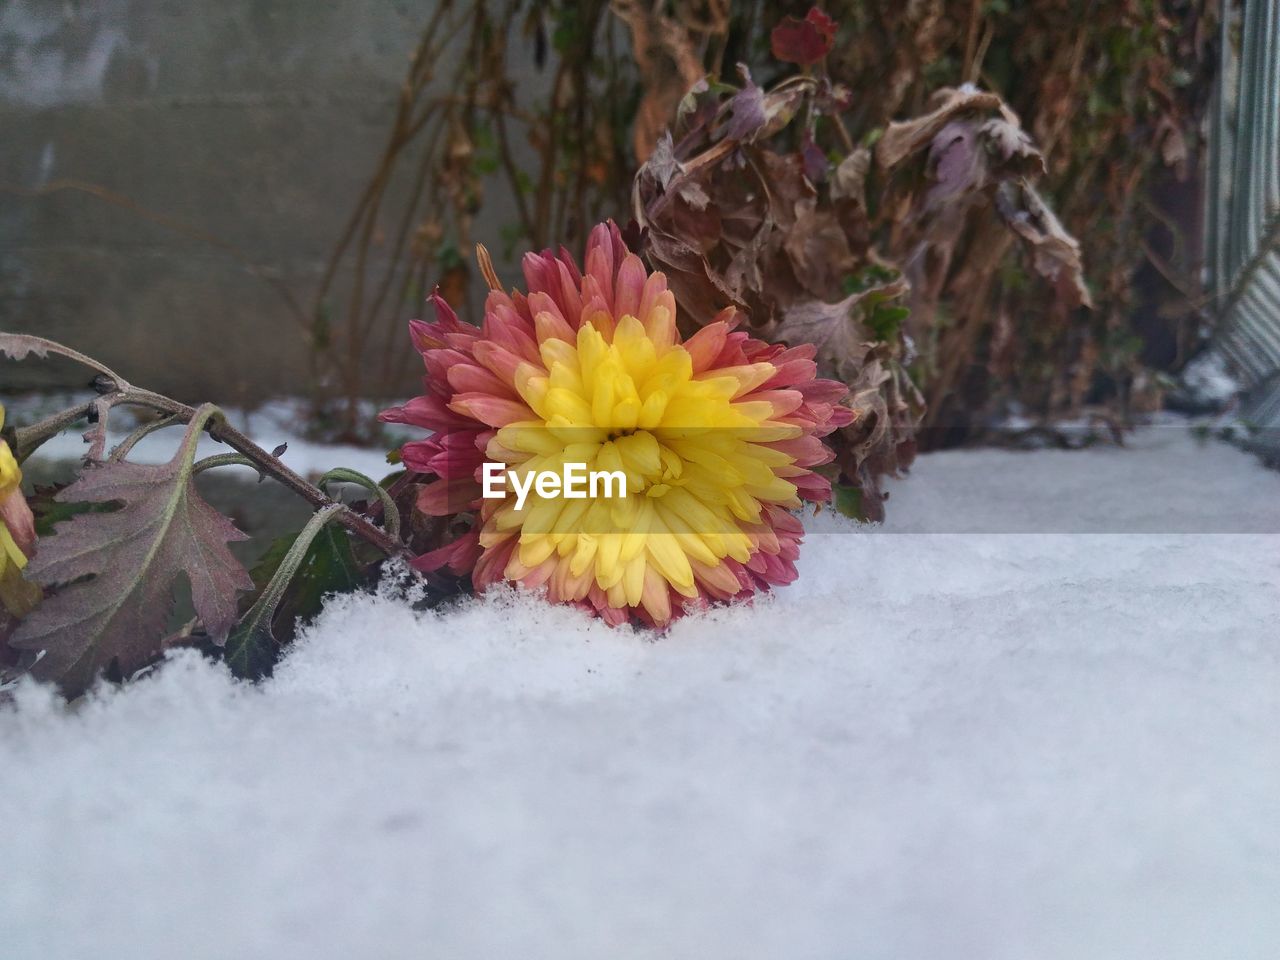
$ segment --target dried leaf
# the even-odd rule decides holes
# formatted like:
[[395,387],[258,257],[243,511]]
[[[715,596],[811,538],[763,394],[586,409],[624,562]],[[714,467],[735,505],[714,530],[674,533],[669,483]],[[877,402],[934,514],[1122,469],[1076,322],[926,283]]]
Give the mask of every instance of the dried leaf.
[[117,511],[83,513],[58,527],[56,535],[41,541],[40,550],[28,570],[35,581],[47,587],[58,587],[21,626],[11,642],[16,649],[45,653],[30,670],[37,678],[57,681],[70,697],[85,690],[101,670],[114,664],[123,675],[132,674],[160,652],[173,602],[173,588],[182,574],[189,580],[196,612],[214,641],[220,642],[237,620],[236,592],[252,588],[252,580],[226,547],[227,542],[245,539],[245,535],[200,497],[191,479],[196,442],[213,409],[206,406],[198,412],[172,461],[158,466],[114,462],[92,467],[56,498],[64,503],[122,503]]
[[818,63],[829,53],[833,45],[837,27],[837,23],[816,6],[811,9],[803,20],[790,16],[785,17],[771,32],[771,50],[775,59],[807,66]]
[[0,353],[8,356],[14,360],[21,361],[32,355],[43,358],[47,357],[50,343],[42,338],[29,335],[5,333],[0,333]]
[[1072,308],[1080,306],[1092,307],[1092,300],[1084,280],[1079,243],[1065,231],[1061,223],[1036,192],[1024,179],[1001,184],[996,195],[996,207],[1001,217],[1030,250],[1033,264],[1037,272],[1051,282],[1059,298]]
[[895,122],[889,126],[876,144],[875,158],[879,167],[892,170],[908,157],[932,142],[937,135],[953,118],[966,113],[996,110],[1008,111],[999,96],[970,87],[956,89],[946,88],[934,95],[931,101],[933,108],[929,114],[911,120]]
[[[916,434],[924,409],[923,398],[897,361],[891,357],[885,344],[865,343],[860,361],[858,379],[852,384],[848,404],[855,413],[854,422],[840,429],[835,445],[842,474],[859,493],[857,500],[858,519],[874,522],[883,522],[885,496],[880,486],[884,476],[898,476],[909,468],[916,454]],[[851,500],[846,494],[846,507]]]
[[744,85],[730,100],[728,106],[730,118],[723,131],[725,137],[741,141],[752,141],[764,127],[767,120],[763,91],[753,81],[746,65],[739,63],[738,69]]
[[118,386],[122,386],[126,383],[118,374],[96,360],[59,343],[36,336],[22,334],[0,333],[0,355],[7,355],[15,360],[22,360],[31,355],[44,358],[51,353],[78,362],[95,370],[107,377]]
[[811,343],[817,347],[817,359],[820,374],[838,379],[851,385],[857,383],[865,385],[863,362],[874,338],[862,321],[866,311],[882,303],[899,298],[908,290],[906,280],[899,278],[856,293],[835,303],[811,300],[796,303],[787,308],[781,321],[766,331],[769,339],[790,344]]
[[819,209],[816,198],[807,198],[796,203],[794,223],[786,233],[783,248],[801,285],[813,296],[821,297],[828,291],[838,289],[842,279],[854,269],[855,263],[844,230],[833,212],[828,209]]
[[871,156],[867,148],[858,148],[843,159],[837,167],[831,183],[831,196],[833,200],[851,199],[856,201],[865,209],[865,181],[870,168]]
[[105,397],[99,397],[93,401],[89,416],[90,428],[82,434],[82,439],[90,446],[83,456],[84,461],[90,463],[102,461],[106,454],[106,446],[108,442],[108,422],[110,410],[112,405],[110,399]]

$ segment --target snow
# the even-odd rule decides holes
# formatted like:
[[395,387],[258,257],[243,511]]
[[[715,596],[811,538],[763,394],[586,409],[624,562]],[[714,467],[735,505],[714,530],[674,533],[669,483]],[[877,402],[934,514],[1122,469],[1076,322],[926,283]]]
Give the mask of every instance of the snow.
[[1242,392],[1242,385],[1233,374],[1225,357],[1217,351],[1207,350],[1192,360],[1182,372],[1180,378],[1181,384],[1191,398],[1209,407],[1224,407]]
[[70,710],[30,684],[0,716],[0,921],[6,958],[152,957],[739,958],[899,960],[1271,960],[1280,954],[1280,537],[1280,477],[1233,448],[1166,427],[1142,433],[1130,448],[1061,452],[960,451],[923,457],[909,481],[893,486],[889,527],[874,534],[827,513],[810,520],[799,582],[758,603],[683,621],[662,638],[613,629],[512,591],[441,613],[417,613],[394,591],[332,601],[267,684],[251,688],[188,652],[122,692],[103,691]]

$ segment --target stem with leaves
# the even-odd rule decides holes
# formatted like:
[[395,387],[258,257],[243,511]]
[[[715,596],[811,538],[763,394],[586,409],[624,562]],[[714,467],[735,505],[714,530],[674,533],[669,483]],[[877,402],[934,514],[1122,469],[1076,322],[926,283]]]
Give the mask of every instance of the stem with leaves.
[[[27,427],[13,430],[10,439],[16,456],[21,462],[44,442],[81,420],[98,420],[94,430],[101,443],[105,443],[107,416],[111,408],[120,405],[146,408],[164,414],[166,424],[191,422],[198,412],[195,408],[157,393],[136,387],[105,366],[75,350],[42,338],[11,334],[0,334],[0,352],[19,360],[31,353],[43,356],[51,352],[81,362],[98,372],[92,384],[99,395],[96,399],[72,406]],[[214,439],[231,447],[236,453],[206,464],[212,466],[235,463],[253,466],[262,474],[270,476],[301,497],[318,511],[337,506],[333,519],[353,534],[370,543],[389,556],[403,556],[409,553],[398,537],[397,524],[389,519],[393,511],[387,511],[387,530],[380,529],[363,516],[336,500],[298,474],[233,426],[219,410],[205,425],[206,432]],[[329,479],[358,483],[371,489],[378,486],[366,477],[347,470],[342,476],[330,475]],[[148,428],[143,428],[125,441],[128,450]]]

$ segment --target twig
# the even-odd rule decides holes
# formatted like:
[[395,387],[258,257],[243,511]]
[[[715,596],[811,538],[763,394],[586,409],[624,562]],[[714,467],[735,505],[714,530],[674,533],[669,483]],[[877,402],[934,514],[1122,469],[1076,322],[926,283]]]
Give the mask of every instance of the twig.
[[167,416],[155,421],[142,425],[134,431],[112,450],[109,459],[113,461],[123,460],[140,440],[153,433],[179,422],[175,416]]
[[16,460],[21,464],[44,442],[79,421],[87,418],[95,401],[87,401],[83,403],[59,412],[25,428],[18,428],[13,431],[13,449]]
[[[225,443],[251,461],[260,471],[269,475],[301,497],[317,509],[324,509],[336,502],[235,428],[225,418],[218,416],[207,425],[206,430],[213,439]],[[407,547],[344,505],[337,518],[341,525],[391,556],[408,555]],[[194,408],[150,391],[133,388],[119,393],[114,399],[115,403],[148,407],[190,421],[197,412]]]
[[[115,375],[101,373],[93,380],[100,397],[78,404],[13,433],[15,454],[21,461],[42,443],[77,421],[89,417],[95,410],[100,418],[111,408],[120,404],[145,407],[166,415],[168,423],[177,420],[188,423],[197,417],[197,409],[152,391],[134,387]],[[338,503],[235,428],[221,413],[217,411],[203,426],[211,437],[230,446],[264,474],[271,476],[319,510]],[[396,537],[370,523],[366,518],[339,503],[341,509],[337,516],[338,522],[352,533],[371,543],[390,556],[406,556],[410,552]],[[80,360],[95,370],[104,371],[109,369],[90,358],[54,342],[41,340],[40,348]],[[136,433],[126,443],[140,438]],[[242,462],[228,459],[222,462]]]

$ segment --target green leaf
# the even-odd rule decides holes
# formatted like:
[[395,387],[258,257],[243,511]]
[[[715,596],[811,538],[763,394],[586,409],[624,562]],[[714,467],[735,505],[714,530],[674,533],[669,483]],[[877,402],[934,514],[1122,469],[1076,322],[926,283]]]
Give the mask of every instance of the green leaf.
[[[359,588],[364,581],[364,572],[354,556],[350,534],[342,527],[326,526],[311,542],[297,569],[290,589],[285,594],[277,610],[276,620],[282,634],[292,635],[289,625],[297,619],[307,619],[319,613],[325,597],[332,593],[350,592]],[[288,551],[298,538],[296,534],[278,538],[251,573],[259,587],[264,589],[276,572]]]
[[270,622],[270,612],[265,616],[246,618],[233,629],[227,640],[224,650],[224,659],[233,675],[242,679],[255,680],[272,676],[278,645],[273,635]]
[[350,534],[344,529],[327,523],[331,515],[322,510],[298,533],[275,540],[251,573],[259,592],[257,599],[231,633],[225,647],[225,658],[233,674],[242,678],[257,679],[271,674],[280,643],[292,639],[297,621],[308,619],[319,613],[325,597],[334,592],[350,592],[359,588],[365,580],[365,570],[355,558]]
[[861,521],[867,520],[862,511],[862,490],[854,486],[838,484],[834,488],[835,495],[834,504],[837,511],[843,515]]
[[888,342],[895,339],[903,321],[909,316],[910,310],[907,306],[887,305],[877,305],[871,312],[867,320],[867,325],[877,340]]

